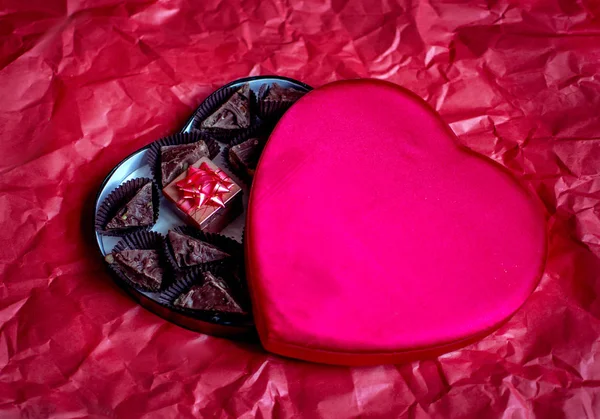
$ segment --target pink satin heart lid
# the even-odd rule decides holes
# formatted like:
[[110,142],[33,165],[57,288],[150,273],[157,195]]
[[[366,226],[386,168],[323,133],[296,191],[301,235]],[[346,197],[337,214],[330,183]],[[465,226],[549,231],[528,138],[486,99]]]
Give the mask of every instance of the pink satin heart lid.
[[504,169],[494,162],[459,147],[452,131],[423,100],[394,84],[372,80],[334,82],[308,93],[285,114],[273,132],[262,155],[252,186],[247,223],[247,273],[253,301],[254,314],[261,341],[266,349],[279,354],[314,361],[355,365],[400,361],[415,356],[425,356],[458,346],[495,328],[519,308],[534,289],[543,271],[546,244],[545,219],[540,204]]

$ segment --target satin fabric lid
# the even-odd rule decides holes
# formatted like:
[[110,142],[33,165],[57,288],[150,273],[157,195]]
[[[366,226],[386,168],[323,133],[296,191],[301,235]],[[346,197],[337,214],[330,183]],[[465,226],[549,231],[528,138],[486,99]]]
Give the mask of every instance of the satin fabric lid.
[[505,320],[520,307],[537,284],[545,261],[545,219],[540,205],[506,170],[492,161],[460,148],[451,130],[423,100],[396,85],[372,79],[334,82],[308,93],[286,113],[275,128],[260,159],[251,192],[247,222],[247,274],[253,300],[254,314],[261,341],[267,350],[287,356],[315,361],[356,365],[401,361],[412,353],[422,355],[477,338]]

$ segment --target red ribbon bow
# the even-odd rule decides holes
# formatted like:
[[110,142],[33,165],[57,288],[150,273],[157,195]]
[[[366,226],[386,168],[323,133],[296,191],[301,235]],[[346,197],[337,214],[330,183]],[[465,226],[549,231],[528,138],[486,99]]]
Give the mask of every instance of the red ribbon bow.
[[186,178],[176,183],[177,188],[183,193],[183,197],[178,203],[182,208],[187,209],[188,215],[192,210],[200,208],[203,204],[210,204],[222,207],[225,207],[224,198],[224,194],[230,192],[233,185],[234,185],[230,178],[220,169],[214,170],[204,161],[199,168],[189,167]]

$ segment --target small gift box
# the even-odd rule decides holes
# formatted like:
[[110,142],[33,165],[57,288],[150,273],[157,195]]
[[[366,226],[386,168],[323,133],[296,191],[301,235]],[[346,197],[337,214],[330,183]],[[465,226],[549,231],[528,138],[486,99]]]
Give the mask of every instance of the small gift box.
[[163,193],[167,199],[173,202],[186,217],[187,221],[206,232],[219,232],[236,217],[242,212],[242,192],[240,187],[220,168],[207,158],[203,157],[188,168],[187,172],[181,174],[163,189]]

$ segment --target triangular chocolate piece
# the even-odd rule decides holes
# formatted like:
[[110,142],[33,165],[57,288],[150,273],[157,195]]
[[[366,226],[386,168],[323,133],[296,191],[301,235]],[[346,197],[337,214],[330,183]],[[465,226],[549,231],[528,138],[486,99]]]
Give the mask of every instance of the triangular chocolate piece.
[[205,282],[201,285],[194,286],[186,293],[182,294],[175,300],[174,305],[196,310],[204,310],[231,313],[237,313],[244,314],[245,310],[238,304],[230,294],[229,289],[223,279],[217,277],[208,271],[203,274]]
[[251,177],[253,176],[260,156],[266,143],[266,138],[258,137],[254,138],[251,138],[241,143],[234,146],[229,149],[228,158],[230,163],[235,170],[246,172]]
[[199,141],[194,143],[188,144],[173,145],[160,147],[160,153],[162,186],[165,186],[170,183],[178,176],[182,173],[191,165],[203,157],[209,157],[209,151],[205,141]]
[[266,101],[290,102],[294,102],[304,95],[305,93],[289,87],[281,87],[278,83],[274,83],[270,86],[266,87],[261,86],[261,92],[259,92],[259,97]]
[[202,122],[201,126],[204,128],[214,128],[228,130],[244,129],[249,127],[251,119],[250,108],[250,89],[248,84],[245,84],[233,94],[229,100],[222,105],[211,115]]
[[122,229],[127,228],[144,226],[153,224],[154,218],[154,211],[152,199],[152,183],[148,182],[143,186],[125,206],[119,209],[117,213],[107,224],[105,228],[108,230]]
[[170,242],[176,262],[179,267],[187,267],[209,262],[215,261],[230,257],[227,253],[210,244],[200,240],[171,230],[168,234],[168,238]]
[[132,281],[143,287],[153,289],[159,289],[162,282],[163,270],[160,265],[158,252],[154,250],[127,249],[113,254],[114,261],[123,268],[127,277]]

